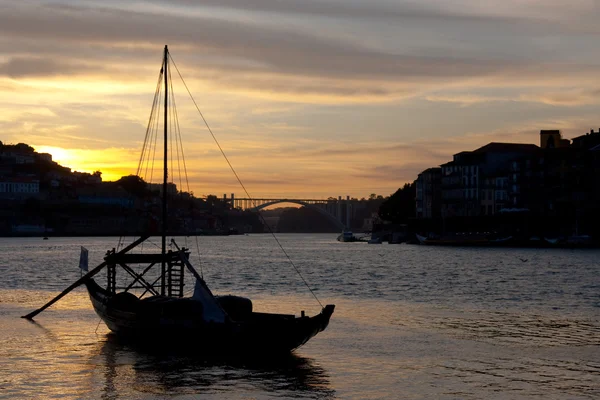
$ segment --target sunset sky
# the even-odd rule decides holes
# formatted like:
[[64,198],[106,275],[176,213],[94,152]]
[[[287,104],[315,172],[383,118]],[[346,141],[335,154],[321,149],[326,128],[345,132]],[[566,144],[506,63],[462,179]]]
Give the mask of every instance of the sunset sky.
[[[389,195],[424,169],[449,161],[455,152],[474,149],[491,141],[539,144],[539,129],[560,129],[568,139],[600,127],[600,0],[511,0],[488,2],[469,0],[422,1],[362,0],[268,0],[74,1],[0,0],[0,140],[4,143],[27,142],[39,151],[52,153],[55,160],[78,171],[101,170],[106,181],[136,172],[164,47],[167,43],[172,55],[218,140],[253,197],[307,197]],[[196,195],[242,193],[181,84],[174,83],[191,189]]]

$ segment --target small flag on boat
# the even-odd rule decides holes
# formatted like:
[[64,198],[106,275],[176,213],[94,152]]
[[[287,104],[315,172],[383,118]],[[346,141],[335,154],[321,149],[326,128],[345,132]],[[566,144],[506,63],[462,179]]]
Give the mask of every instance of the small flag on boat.
[[88,251],[86,248],[82,247],[81,248],[80,259],[79,264],[79,268],[87,272],[88,270]]

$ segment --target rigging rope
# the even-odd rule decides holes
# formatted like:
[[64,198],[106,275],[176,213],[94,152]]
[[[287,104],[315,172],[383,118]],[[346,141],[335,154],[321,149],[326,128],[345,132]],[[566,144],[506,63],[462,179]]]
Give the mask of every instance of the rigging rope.
[[[180,192],[183,188],[180,155],[180,136],[178,119],[178,115],[176,109],[175,97],[173,85],[171,75],[171,69],[169,69],[169,77],[171,100],[171,107],[170,114],[172,111],[171,120],[174,130],[170,131],[176,133],[171,135],[171,139],[175,136],[175,149],[177,164],[177,174],[179,182]],[[173,151],[173,145],[171,145],[171,151]],[[174,183],[174,176],[173,181]]]
[[159,92],[162,76],[162,69],[159,75],[155,91],[155,94],[146,130],[146,133],[142,150],[136,173],[137,176],[139,176],[141,171],[140,170],[143,163],[144,158],[146,150],[146,147],[151,129],[152,120],[153,120],[156,103],[159,96]]
[[[151,158],[151,162],[147,163],[146,171],[148,171],[148,167],[150,166],[150,172],[149,179],[146,174],[149,183],[153,181],[153,174],[155,167],[154,165],[156,160],[156,154],[158,147],[157,143],[158,143],[159,134],[160,128],[160,116],[162,113],[162,101],[158,101],[158,111],[157,116],[155,119],[154,139],[153,148],[153,153],[151,157],[149,155],[149,161]],[[162,95],[162,85],[159,92],[159,95]]]
[[[250,200],[252,204],[256,207],[253,199],[239,177],[225,153],[209,125],[203,114],[200,110],[177,66],[169,53],[169,58],[175,67],[175,68],[199,114],[217,146],[237,180],[246,195]],[[320,301],[290,257],[264,218],[259,212],[258,214],[267,227],[270,233],[273,237],[281,250],[284,254],[289,262],[310,292],[323,309],[323,305]]]
[[[187,193],[191,193],[187,171],[181,135],[181,131],[179,123],[172,78],[171,75],[172,68],[168,69],[169,77],[171,105],[170,113],[172,109],[173,117],[169,119],[172,122],[175,134],[171,134],[171,153],[173,150],[172,139],[175,135],[175,144],[177,157],[177,164],[178,168],[177,170],[179,181],[179,187],[183,188],[181,168],[180,153],[181,151],[181,159],[183,163]],[[198,235],[194,235],[198,259],[198,263],[201,278],[203,278],[203,268],[200,255],[200,250],[198,238]],[[192,203],[192,207],[190,211],[193,209],[193,200]],[[187,246],[187,237],[186,239],[186,248]],[[172,156],[171,161],[172,163],[173,157]],[[173,165],[171,167],[173,171]]]

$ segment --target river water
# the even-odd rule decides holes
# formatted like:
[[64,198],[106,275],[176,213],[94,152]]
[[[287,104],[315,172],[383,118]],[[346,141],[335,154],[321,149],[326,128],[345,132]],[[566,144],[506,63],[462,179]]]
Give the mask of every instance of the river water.
[[[329,327],[288,358],[276,361],[203,359],[183,353],[141,351],[116,340],[94,313],[84,288],[77,289],[31,322],[18,317],[40,306],[79,277],[78,262],[80,245],[89,248],[91,266],[101,263],[105,250],[117,246],[116,238],[0,238],[0,398],[121,399],[262,399],[285,398],[372,399],[600,399],[600,250],[454,248],[337,242],[335,234],[304,235],[281,234],[279,240],[323,304],[337,304]],[[252,298],[255,310],[314,315],[320,308],[270,235],[203,237],[198,244],[185,237],[177,241],[192,248],[191,259],[216,294],[240,294]]]

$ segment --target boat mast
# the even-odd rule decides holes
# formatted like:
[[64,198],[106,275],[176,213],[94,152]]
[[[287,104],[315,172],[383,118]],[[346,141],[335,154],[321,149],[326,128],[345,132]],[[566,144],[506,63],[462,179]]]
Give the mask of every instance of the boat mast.
[[162,217],[162,248],[161,252],[162,256],[161,269],[161,295],[165,295],[165,285],[166,263],[165,259],[166,255],[166,243],[167,221],[167,156],[168,152],[167,147],[167,132],[168,122],[167,120],[168,112],[168,48],[165,44],[164,53],[164,58],[163,62],[164,70],[164,83],[165,87],[164,110],[164,141],[163,174],[163,182]]

